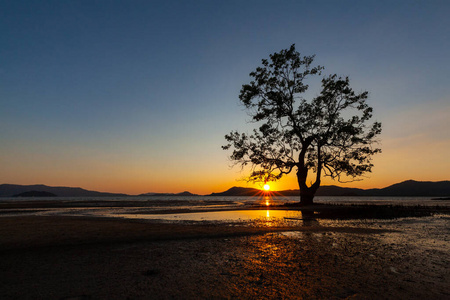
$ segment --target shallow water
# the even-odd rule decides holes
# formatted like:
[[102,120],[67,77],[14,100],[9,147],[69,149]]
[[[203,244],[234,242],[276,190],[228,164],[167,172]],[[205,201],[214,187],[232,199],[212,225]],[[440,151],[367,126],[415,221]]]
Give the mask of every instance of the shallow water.
[[[251,197],[172,196],[152,196],[150,197],[86,197],[76,197],[68,198],[64,197],[40,198],[0,198],[0,204],[30,202],[30,208],[22,208],[0,209],[0,216],[29,215],[60,215],[105,217],[172,221],[186,221],[245,222],[249,223],[253,221],[279,223],[290,219],[303,219],[300,211],[284,211],[270,210],[270,206],[279,204],[297,202],[298,197],[281,197],[277,196]],[[450,206],[450,201],[432,200],[426,197],[316,197],[314,202],[325,204],[339,204],[350,205],[355,204],[420,206]],[[39,208],[33,204],[43,204],[47,205],[52,202],[56,205]],[[247,210],[251,208],[261,208],[261,210]],[[346,223],[339,221],[340,225]],[[326,222],[322,220],[319,224]]]
[[[183,205],[191,206],[202,205],[225,205],[233,204],[235,206],[250,204],[266,205],[267,203],[274,204],[291,203],[299,201],[299,197],[295,197],[291,196],[287,197],[273,195],[275,196],[256,196],[252,197],[236,196],[141,196],[115,197],[54,197],[22,198],[0,197],[0,203],[11,202],[45,201],[81,202],[119,202],[123,201],[148,204],[157,203],[164,206]],[[362,204],[385,205],[397,205],[414,206],[418,205],[429,206],[450,206],[450,201],[440,200],[432,200],[432,197],[351,197],[343,196],[339,197],[335,196],[317,196],[313,199],[316,203],[331,204]]]
[[188,213],[166,214],[104,214],[105,217],[115,217],[131,219],[145,219],[173,221],[213,221],[236,222],[251,222],[256,220],[263,221],[277,221],[286,219],[293,220],[302,220],[302,214],[300,211],[288,210],[232,210],[230,211],[218,211],[198,212]]

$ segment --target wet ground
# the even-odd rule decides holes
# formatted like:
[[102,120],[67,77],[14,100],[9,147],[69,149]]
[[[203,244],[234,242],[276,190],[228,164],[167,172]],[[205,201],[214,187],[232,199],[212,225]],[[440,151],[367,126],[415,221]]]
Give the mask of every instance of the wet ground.
[[[102,220],[75,218],[30,217],[17,220],[2,218],[2,230],[17,231],[9,237],[14,241],[0,251],[0,293],[6,299],[255,299],[448,299],[450,295],[450,261],[448,215],[431,217],[390,220],[329,221],[318,224],[310,220],[298,227],[242,227],[234,223],[230,226],[146,223],[121,220]],[[3,232],[0,245],[6,245]],[[17,233],[21,233],[23,237],[18,239]]]
[[[184,214],[185,220],[176,217],[180,213],[167,214],[176,220],[142,220],[143,208],[63,208],[63,215],[60,208],[42,209],[28,207],[4,214],[0,220],[0,294],[6,299],[322,299],[450,299],[450,216],[438,210],[428,216],[384,219],[356,219],[314,218],[314,212],[305,217],[300,211],[244,210],[210,213],[210,219],[205,220],[203,215]],[[133,211],[137,219],[124,219],[120,213]],[[116,215],[99,218],[97,213],[106,211]],[[230,220],[232,214],[240,217]],[[242,217],[245,213],[254,217]],[[200,216],[197,221],[191,219]]]

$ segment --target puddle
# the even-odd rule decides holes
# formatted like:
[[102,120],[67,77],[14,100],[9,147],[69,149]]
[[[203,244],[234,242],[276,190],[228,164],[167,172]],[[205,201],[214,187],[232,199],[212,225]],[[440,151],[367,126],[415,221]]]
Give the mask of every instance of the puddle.
[[237,222],[257,220],[269,221],[290,220],[302,220],[302,214],[300,211],[278,210],[235,210],[233,211],[226,211],[204,212],[188,213],[166,214],[105,214],[104,217],[116,217],[130,219],[149,219],[156,220],[179,221],[226,221]]

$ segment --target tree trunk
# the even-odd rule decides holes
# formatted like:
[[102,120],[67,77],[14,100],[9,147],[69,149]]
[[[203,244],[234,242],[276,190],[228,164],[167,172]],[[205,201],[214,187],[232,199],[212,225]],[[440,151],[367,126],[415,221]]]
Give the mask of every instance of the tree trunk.
[[301,146],[303,146],[302,150],[299,155],[299,162],[297,166],[297,178],[300,190],[300,205],[312,205],[313,203],[314,196],[316,192],[320,185],[320,178],[321,174],[320,159],[321,155],[320,150],[320,146],[318,149],[319,165],[316,176],[316,180],[314,184],[309,187],[307,186],[306,182],[308,175],[308,169],[304,163],[306,152],[306,150],[310,144],[312,140],[308,140]]
[[320,185],[320,181],[315,180],[317,181],[310,187],[309,188],[306,184],[307,174],[307,169],[305,168],[299,169],[297,172],[297,178],[300,190],[300,204],[303,205],[307,206],[308,205],[312,205],[315,194],[317,190]]
[[313,203],[314,194],[309,191],[308,192],[309,188],[306,192],[301,190],[300,191],[300,204],[305,206],[308,205],[312,205]]

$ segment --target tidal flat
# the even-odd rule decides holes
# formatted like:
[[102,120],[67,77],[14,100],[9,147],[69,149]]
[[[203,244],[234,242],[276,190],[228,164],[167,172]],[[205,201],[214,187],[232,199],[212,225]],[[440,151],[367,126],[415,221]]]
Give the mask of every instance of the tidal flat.
[[[194,210],[184,206],[124,206],[56,205],[25,205],[21,207],[1,206],[0,227],[0,292],[5,299],[275,299],[426,299],[448,299],[450,295],[450,216],[447,207],[414,207],[404,208],[383,206],[386,211],[400,210],[399,216],[386,215],[381,218],[367,217],[351,217],[348,212],[356,207],[321,205],[311,209],[312,213],[276,216],[270,212],[286,210],[293,211],[292,207],[241,205],[237,207],[225,207],[220,203],[215,207],[197,205]],[[174,220],[141,218],[148,214],[165,215],[185,213],[204,212],[259,210],[258,218],[227,220]],[[123,212],[131,213],[135,218],[120,217]],[[337,217],[347,210],[346,218]],[[405,217],[405,210],[411,213]]]

